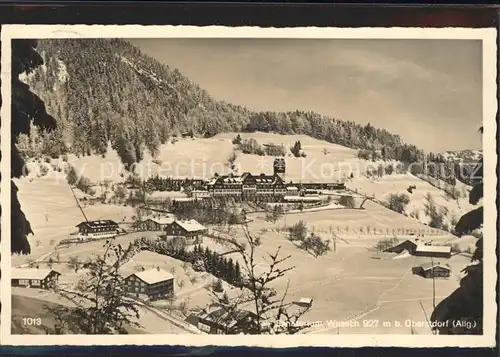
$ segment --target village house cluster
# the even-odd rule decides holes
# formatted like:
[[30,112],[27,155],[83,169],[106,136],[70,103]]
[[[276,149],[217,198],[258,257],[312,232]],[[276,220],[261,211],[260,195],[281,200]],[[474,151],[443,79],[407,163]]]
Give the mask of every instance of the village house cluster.
[[[125,289],[130,295],[142,300],[146,300],[150,301],[168,298],[174,295],[174,276],[158,267],[147,270],[143,270],[131,274],[125,277]],[[16,268],[12,269],[11,278],[11,287],[31,288],[48,290],[57,289],[61,273],[54,270],[36,267],[37,268]]]

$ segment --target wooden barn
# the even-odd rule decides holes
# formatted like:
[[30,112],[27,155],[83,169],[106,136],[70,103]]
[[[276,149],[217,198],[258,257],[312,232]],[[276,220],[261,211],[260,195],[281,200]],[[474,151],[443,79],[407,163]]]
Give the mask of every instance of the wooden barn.
[[451,267],[447,264],[443,264],[439,262],[426,263],[419,266],[413,268],[413,273],[422,276],[426,278],[445,278],[449,277],[451,273]]
[[128,293],[138,298],[152,301],[173,296],[174,292],[174,276],[164,270],[158,267],[156,268],[142,271],[131,274],[125,278],[125,288]]
[[439,246],[429,245],[419,244],[421,245],[417,245],[413,254],[416,256],[447,258],[451,258],[451,247],[449,246]]
[[50,269],[28,268],[13,268],[11,272],[11,286],[14,287],[38,288],[47,290],[57,287],[58,279],[61,274],[54,270]]

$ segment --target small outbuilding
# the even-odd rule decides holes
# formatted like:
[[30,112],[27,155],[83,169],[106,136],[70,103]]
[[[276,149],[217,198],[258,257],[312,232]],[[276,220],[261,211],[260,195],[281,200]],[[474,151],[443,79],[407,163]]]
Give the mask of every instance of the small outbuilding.
[[299,301],[294,302],[295,304],[299,306],[304,307],[310,308],[312,306],[313,300],[314,299],[310,298],[303,297],[298,300]]
[[426,278],[445,278],[449,277],[451,273],[451,267],[447,264],[443,264],[439,262],[433,262],[429,263],[425,263],[420,266],[413,268],[413,273],[422,276]]

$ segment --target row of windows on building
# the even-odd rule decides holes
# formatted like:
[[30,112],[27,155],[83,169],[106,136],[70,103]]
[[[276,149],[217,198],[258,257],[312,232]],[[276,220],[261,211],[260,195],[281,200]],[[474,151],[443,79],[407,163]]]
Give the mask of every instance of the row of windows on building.
[[[116,233],[114,232],[100,232],[96,233],[94,232],[90,232],[90,235],[95,236],[101,236],[112,235]],[[85,232],[84,230],[83,234],[87,234],[89,232]]]

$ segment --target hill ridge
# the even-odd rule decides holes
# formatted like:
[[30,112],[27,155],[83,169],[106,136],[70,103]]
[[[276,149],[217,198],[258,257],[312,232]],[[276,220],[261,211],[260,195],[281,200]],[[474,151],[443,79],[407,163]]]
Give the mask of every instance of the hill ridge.
[[[413,162],[422,157],[424,153],[413,145],[406,144],[399,136],[368,124],[364,126],[352,122],[339,120],[310,111],[269,112],[253,112],[242,106],[217,100],[178,71],[144,54],[136,47],[124,40],[118,39],[60,39],[56,40],[40,40],[38,48],[45,60],[45,64],[25,80],[45,102],[49,112],[55,116],[59,124],[58,130],[52,134],[39,134],[40,140],[46,143],[32,152],[54,157],[70,152],[78,155],[105,154],[109,140],[126,166],[141,161],[146,148],[155,156],[159,146],[175,136],[188,131],[194,136],[211,137],[222,132],[248,132],[259,131],[286,134],[302,134],[355,149],[383,150],[386,158],[409,162]],[[22,137],[20,149],[29,157],[29,146]]]

